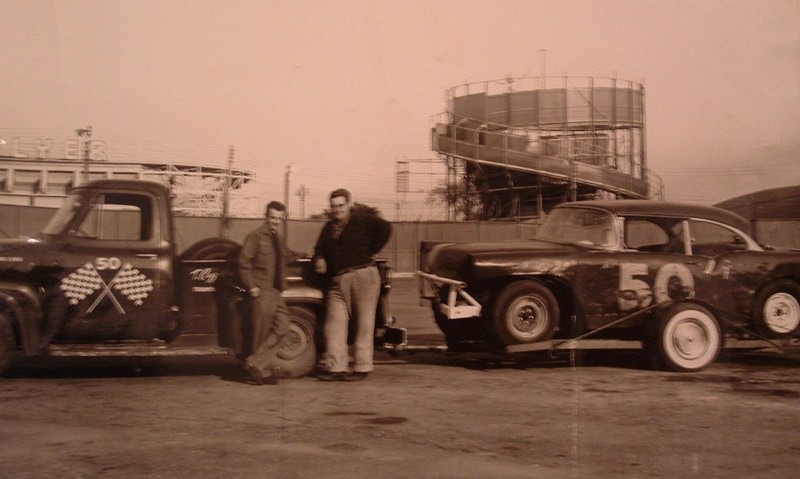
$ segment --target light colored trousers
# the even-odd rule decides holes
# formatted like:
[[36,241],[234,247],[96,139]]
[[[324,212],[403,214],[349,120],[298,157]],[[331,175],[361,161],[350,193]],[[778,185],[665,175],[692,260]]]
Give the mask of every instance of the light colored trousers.
[[346,372],[348,368],[348,326],[352,317],[356,322],[356,332],[354,344],[354,363],[353,370],[357,372],[371,372],[373,367],[375,315],[380,292],[380,277],[377,267],[371,266],[351,271],[335,276],[327,293],[326,300],[327,315],[324,330],[326,342],[326,356],[327,370],[331,372]]

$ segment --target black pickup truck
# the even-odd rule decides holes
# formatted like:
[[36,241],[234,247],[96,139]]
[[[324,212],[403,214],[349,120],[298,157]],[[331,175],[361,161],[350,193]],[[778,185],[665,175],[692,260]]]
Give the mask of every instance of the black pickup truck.
[[[250,351],[249,300],[239,284],[236,259],[240,245],[227,238],[205,238],[177,255],[170,189],[159,183],[136,180],[97,180],[74,188],[37,238],[0,240],[0,374],[21,356],[117,356],[124,357],[231,354],[243,357]],[[290,267],[288,288],[283,293],[291,312],[291,332],[284,338],[276,365],[282,377],[296,377],[312,372],[322,347],[318,331],[324,312],[324,293],[313,279],[308,259],[296,259]],[[386,305],[389,288],[389,268],[385,261],[378,261],[382,279],[381,301],[376,312],[376,347],[388,347],[405,342],[405,331],[394,327]]]

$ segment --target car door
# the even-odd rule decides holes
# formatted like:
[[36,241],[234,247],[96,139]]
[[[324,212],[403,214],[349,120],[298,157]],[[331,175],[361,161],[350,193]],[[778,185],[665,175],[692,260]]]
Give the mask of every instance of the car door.
[[164,218],[158,213],[162,209],[157,197],[141,191],[119,192],[101,191],[92,193],[87,200],[88,205],[69,227],[62,242],[60,264],[61,276],[58,287],[69,306],[69,319],[61,328],[59,339],[73,341],[116,340],[145,340],[157,337],[166,299],[172,293],[171,278],[164,276],[162,269],[168,273],[171,259],[169,245],[163,238]]
[[707,220],[693,219],[689,221],[692,256],[698,259],[702,258],[707,263],[706,273],[698,282],[696,295],[698,299],[713,305],[721,310],[733,313],[725,319],[735,318],[738,312],[749,312],[753,298],[753,291],[764,283],[770,267],[763,252],[755,246],[753,241],[728,226]]
[[[704,275],[707,259],[692,256],[686,245],[689,237],[686,220],[678,218],[658,218],[637,217],[623,219],[621,240],[617,248],[602,250],[589,251],[580,258],[576,273],[576,297],[585,329],[592,330],[608,325],[655,304],[694,296],[696,284]],[[622,321],[618,326],[630,326],[637,323]]]

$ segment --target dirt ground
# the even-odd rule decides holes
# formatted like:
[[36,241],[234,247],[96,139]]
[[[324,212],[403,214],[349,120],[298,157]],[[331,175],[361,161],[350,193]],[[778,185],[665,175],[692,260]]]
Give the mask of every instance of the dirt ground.
[[[77,360],[55,364],[44,361],[18,366],[0,380],[0,476],[18,478],[257,478],[690,478],[795,478],[800,467],[800,363],[796,355],[754,354],[723,357],[706,371],[684,374],[651,370],[636,353],[620,352],[508,358],[486,355],[427,351],[394,355],[377,353],[375,371],[366,381],[355,383],[326,383],[310,377],[282,381],[278,386],[252,386],[236,361],[229,357],[178,358],[143,361]],[[434,345],[439,337],[425,308],[417,303],[413,280],[394,281],[392,308],[400,323],[409,328],[411,344]]]

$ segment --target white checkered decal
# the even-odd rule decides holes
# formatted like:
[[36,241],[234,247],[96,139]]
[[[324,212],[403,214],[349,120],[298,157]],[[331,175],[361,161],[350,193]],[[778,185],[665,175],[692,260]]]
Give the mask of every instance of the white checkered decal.
[[144,299],[148,297],[150,293],[154,289],[153,282],[138,270],[129,264],[125,264],[122,269],[112,281],[114,284],[114,289],[118,291],[132,302],[138,306],[142,305]]
[[68,299],[70,304],[75,305],[98,290],[102,288],[105,283],[99,275],[97,271],[91,263],[86,263],[61,281],[60,288]]
[[130,264],[126,263],[107,284],[92,263],[86,263],[61,281],[60,288],[71,305],[77,305],[100,290],[104,290],[97,297],[87,310],[90,314],[107,295],[117,311],[121,314],[126,314],[125,310],[115,296],[113,290],[137,306],[141,306],[145,300],[154,289],[153,281]]

